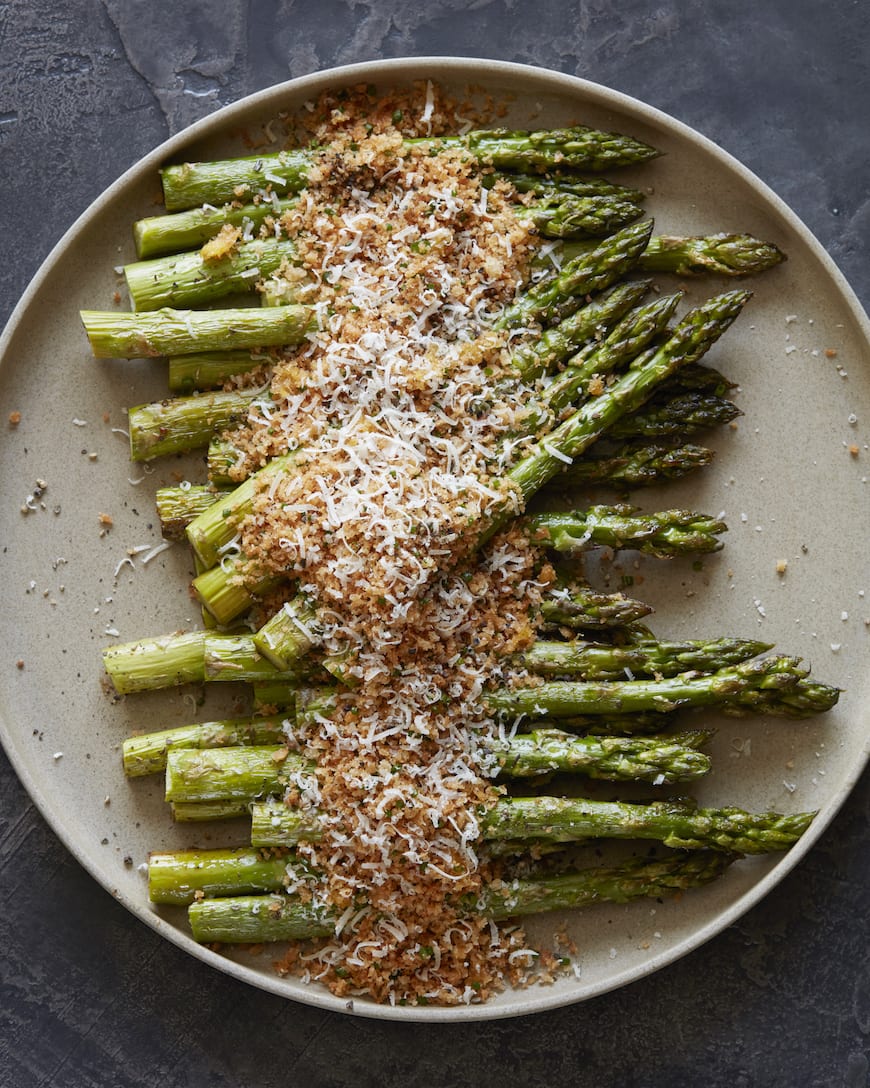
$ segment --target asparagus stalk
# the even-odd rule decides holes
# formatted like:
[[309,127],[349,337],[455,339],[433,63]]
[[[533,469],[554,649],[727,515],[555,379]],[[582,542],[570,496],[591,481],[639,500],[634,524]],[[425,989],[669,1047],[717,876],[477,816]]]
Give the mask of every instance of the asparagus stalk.
[[[253,686],[254,705],[258,708],[273,707],[294,707],[297,722],[302,729],[317,723],[317,715],[330,718],[335,706],[333,689],[315,689],[279,682],[256,681]],[[560,729],[584,735],[632,735],[642,733],[648,734],[673,730],[673,723],[668,713],[647,713],[576,716],[558,719],[558,723],[546,719],[534,722],[534,728],[552,728],[557,724]]]
[[[760,854],[786,850],[800,838],[817,813],[811,812],[786,815],[775,812],[752,813],[737,808],[701,809],[692,800],[671,800],[640,804],[545,796],[504,798],[484,815],[481,825],[481,837],[484,842],[573,843],[591,839],[653,839],[673,848],[693,850],[718,850],[729,853]],[[324,832],[316,817],[276,802],[258,802],[251,806],[253,844],[260,846],[292,846],[304,841],[318,841]]]
[[713,640],[661,641],[647,641],[621,646],[576,640],[568,642],[537,641],[528,649],[516,655],[516,663],[533,672],[545,675],[571,675],[578,679],[615,680],[634,675],[673,676],[687,671],[714,672],[771,650],[773,645],[755,640],[722,638]]
[[611,233],[638,218],[643,212],[637,203],[603,195],[582,195],[553,191],[534,204],[516,207],[515,213],[519,219],[531,221],[544,237],[568,239],[605,235]]
[[316,609],[304,598],[286,604],[273,615],[253,637],[253,643],[259,653],[277,669],[287,669],[319,641]]
[[[549,681],[537,687],[499,690],[485,694],[484,701],[490,712],[502,713],[514,721],[519,715],[539,725],[539,719],[550,719],[547,724],[571,730],[576,722],[591,735],[599,731],[585,727],[587,717],[598,717],[610,724],[639,713],[644,727],[658,714],[661,719],[680,708],[713,706],[732,717],[754,713],[798,719],[814,716],[832,708],[839,699],[839,688],[811,681],[798,659],[781,655],[749,660],[705,674],[690,671],[673,676],[629,680]],[[318,716],[329,718],[335,706],[335,690],[300,686],[296,695],[296,720],[303,727],[316,721]]]
[[707,448],[687,443],[681,444],[677,441],[649,444],[628,441],[611,452],[597,456],[589,456],[573,462],[552,483],[574,487],[601,486],[618,487],[640,487],[680,478],[712,461],[715,453]]
[[187,527],[187,538],[199,560],[207,567],[212,567],[219,557],[220,549],[232,540],[238,523],[252,508],[252,502],[260,487],[268,483],[273,477],[291,469],[295,458],[294,452],[275,459],[257,473],[251,476],[232,492],[196,518]]
[[186,526],[195,517],[212,506],[219,496],[210,486],[195,485],[158,488],[155,494],[155,504],[161,524],[161,530],[164,537],[171,540],[183,539]]
[[[511,778],[530,777],[549,772],[581,773],[593,778],[614,781],[643,781],[661,785],[692,780],[710,771],[710,759],[695,748],[710,735],[698,731],[666,737],[579,737],[557,730],[540,730],[515,737],[507,746],[492,745],[501,774]],[[166,759],[166,801],[179,803],[227,801],[251,802],[260,797],[282,793],[293,776],[311,769],[313,765],[281,746],[261,745],[207,749],[169,748]]]
[[625,597],[622,593],[599,593],[586,586],[576,586],[559,588],[551,597],[543,600],[541,604],[541,614],[545,622],[575,629],[591,628],[595,629],[627,626],[650,614],[653,610],[650,606],[640,601]]
[[[497,130],[470,132],[466,136],[442,137],[437,140],[408,140],[407,145],[428,143],[438,147],[467,149],[480,162],[502,167],[518,169],[560,167],[585,169],[594,172],[648,160],[658,154],[657,150],[628,137],[579,126],[568,129],[534,132]],[[205,204],[218,205],[230,203],[249,194],[267,191],[281,195],[299,191],[307,186],[308,171],[317,160],[317,150],[295,150],[206,163],[188,163],[164,168],[161,172],[165,206],[170,212]]]
[[775,812],[751,813],[738,808],[702,809],[687,801],[662,801],[643,805],[567,798],[536,797],[504,799],[487,815],[486,835],[492,838],[537,839],[547,842],[571,842],[591,838],[640,838],[657,840],[670,847],[693,850],[720,850],[728,853],[759,854],[786,850],[800,838],[817,813],[809,812],[786,815]]
[[216,802],[229,801],[246,802],[281,792],[300,775],[310,773],[314,766],[312,762],[282,746],[259,745],[255,746],[203,749],[169,749],[166,762],[166,800],[170,802]]
[[238,207],[194,207],[186,211],[141,219],[134,224],[133,231],[137,255],[142,260],[198,248],[219,232],[226,223],[243,229],[247,227],[253,232],[271,218],[276,220],[295,204],[295,199],[278,200],[277,207],[270,201],[262,201],[258,204],[248,204]]
[[194,391],[220,387],[225,381],[238,375],[248,373],[260,366],[273,362],[273,356],[257,351],[242,350],[232,351],[199,352],[171,357],[168,361],[168,387],[171,392],[188,394]]
[[786,256],[775,244],[758,240],[751,235],[721,233],[704,237],[687,237],[658,236],[652,239],[641,259],[645,271],[670,272],[680,275],[702,272],[710,272],[722,275],[738,275],[755,274],[773,267],[785,260]]
[[214,633],[209,630],[144,639],[109,647],[103,653],[104,667],[116,691],[120,694],[159,689],[190,682],[221,681],[266,681],[298,684],[302,679],[310,680],[321,675],[308,664],[280,670],[260,655],[250,636]]
[[[149,855],[148,872],[149,896],[152,902],[167,905],[187,905],[201,896],[241,895],[280,890],[286,880],[289,857],[286,852],[248,848],[179,851],[170,853],[153,852]],[[301,864],[301,859],[292,858],[294,864]]]
[[[747,234],[714,234],[707,236],[653,236],[648,247],[638,258],[637,266],[641,270],[651,272],[668,272],[680,275],[703,272],[731,276],[756,275],[768,270],[786,259],[785,254],[774,245]],[[589,250],[588,242],[564,242],[560,248],[560,257],[567,262]]]
[[227,557],[218,565],[205,570],[194,578],[191,589],[204,610],[221,626],[227,626],[253,606],[257,598],[269,592],[280,584],[280,575],[267,575],[253,578],[243,583],[231,559]]
[[128,738],[123,742],[122,753],[124,772],[129,777],[140,777],[165,771],[168,749],[205,749],[249,745],[279,745],[285,738],[284,728],[294,715],[288,714],[240,719],[228,719],[189,724]]
[[206,259],[201,252],[186,253],[131,263],[125,266],[124,272],[134,311],[154,311],[164,307],[184,308],[205,306],[231,294],[252,292],[259,281],[277,271],[285,261],[294,263],[297,251],[293,242],[271,238],[242,244],[230,255],[217,259]]
[[301,305],[271,308],[226,309],[197,311],[164,309],[142,314],[93,311],[81,311],[81,317],[95,357],[101,358],[179,355],[198,352],[299,344],[316,328],[312,310]]
[[587,510],[564,513],[544,513],[529,517],[527,521],[533,537],[564,554],[576,554],[591,544],[619,549],[633,549],[662,558],[685,554],[718,551],[723,546],[717,535],[728,529],[721,520],[683,510],[669,510],[647,515],[624,503],[612,506],[591,506]]
[[[481,912],[496,921],[556,910],[585,908],[601,902],[624,903],[647,897],[658,899],[706,884],[720,876],[734,859],[728,855],[704,852],[652,861],[637,859],[613,868],[590,868],[560,875],[520,880],[487,888],[479,900],[467,903],[468,912]],[[194,938],[201,943],[260,943],[325,937],[334,934],[337,915],[316,901],[292,896],[261,895],[203,899],[190,905],[188,915]]]
[[668,736],[644,737],[576,736],[557,729],[537,729],[530,733],[516,735],[509,743],[492,745],[502,775],[511,778],[524,778],[552,772],[582,773],[591,778],[613,781],[641,781],[659,785],[691,780],[708,772],[710,768],[710,758],[694,750],[710,739],[711,734],[703,730],[686,731]]
[[751,713],[798,719],[811,717],[830,710],[838,701],[840,690],[833,686],[801,678],[794,684],[782,690],[748,690],[740,692],[722,704],[722,711],[731,716],[740,717]]
[[568,193],[583,197],[607,197],[640,205],[646,196],[639,190],[616,184],[597,177],[583,177],[571,172],[555,170],[545,174],[535,173],[523,173],[498,171],[484,177],[484,185],[487,186],[487,179],[508,181],[518,192],[539,194],[543,196],[553,193]]
[[488,695],[487,702],[491,709],[511,716],[524,715],[533,718],[545,716],[557,718],[581,714],[629,713],[635,711],[667,711],[690,706],[710,706],[731,702],[746,691],[784,692],[807,676],[807,670],[801,668],[798,659],[782,656],[772,656],[743,662],[708,675],[680,674],[672,678],[591,682],[552,681],[535,688],[510,690],[504,689]]
[[135,462],[147,461],[163,456],[207,446],[213,435],[244,419],[257,401],[270,401],[269,395],[261,389],[243,389],[194,394],[130,408],[128,413],[131,459]]
[[203,654],[203,667],[205,681],[244,682],[268,681],[298,684],[304,680],[310,682],[322,675],[311,663],[297,660],[286,668],[278,668],[267,659],[262,656],[252,637],[248,635],[209,633],[204,641]]
[[[570,128],[535,131],[483,130],[470,132],[465,136],[440,137],[435,142],[438,147],[469,148],[481,162],[490,163],[498,168],[519,170],[563,168],[581,169],[595,173],[608,169],[642,163],[657,156],[659,152],[651,146],[621,134],[600,131],[586,126],[579,125]],[[411,144],[429,142],[424,140],[411,140]]]
[[204,682],[204,646],[207,632],[178,633],[109,647],[103,653],[103,664],[116,692],[126,694],[192,682]]
[[701,392],[687,392],[669,398],[663,394],[650,402],[645,409],[631,414],[616,422],[608,431],[607,437],[611,439],[669,437],[685,437],[699,431],[729,423],[742,414],[733,402],[713,394]]

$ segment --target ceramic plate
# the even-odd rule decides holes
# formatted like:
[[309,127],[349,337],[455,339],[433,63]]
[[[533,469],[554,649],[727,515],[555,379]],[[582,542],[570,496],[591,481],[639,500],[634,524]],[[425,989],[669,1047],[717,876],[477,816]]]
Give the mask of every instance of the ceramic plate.
[[[623,561],[604,570],[613,584],[630,575],[635,593],[655,605],[654,630],[663,636],[731,634],[764,638],[813,662],[814,676],[847,689],[836,711],[820,719],[796,723],[771,719],[723,720],[712,748],[716,770],[694,792],[703,803],[789,811],[820,809],[812,828],[787,856],[735,864],[724,880],[680,899],[549,917],[528,926],[533,939],[547,945],[565,927],[578,946],[579,976],[458,1009],[391,1009],[356,1000],[357,1014],[413,1020],[465,1020],[511,1016],[579,1001],[637,979],[685,954],[729,925],[774,886],[812,847],[856,780],[867,758],[869,584],[865,550],[870,528],[866,472],[870,415],[867,320],[847,284],[814,238],[773,193],[710,141],[650,107],[607,89],[564,75],[497,62],[421,59],[352,66],[295,80],[245,99],[169,140],[124,175],[74,225],[51,254],[18,306],[2,339],[2,572],[7,602],[0,618],[2,738],[18,772],[46,819],[85,867],[136,915],[184,949],[221,970],[279,995],[340,1011],[346,1004],[318,988],[272,974],[272,955],[216,954],[190,940],[183,910],[157,910],[148,904],[143,866],[149,850],[245,841],[243,827],[174,828],[157,780],[124,781],[119,744],[130,732],[242,712],[239,692],[174,690],[115,701],[103,689],[100,650],[106,644],[197,625],[185,588],[191,573],[189,554],[180,544],[144,564],[127,550],[160,542],[152,492],[180,477],[203,478],[198,460],[158,462],[148,473],[126,461],[125,408],[165,394],[162,362],[93,361],[78,319],[79,308],[111,308],[121,283],[115,267],[135,258],[129,224],[154,211],[158,166],[168,162],[245,153],[238,136],[331,87],[365,81],[391,85],[429,77],[458,92],[473,83],[508,103],[507,123],[519,128],[581,123],[631,133],[667,152],[653,164],[619,178],[652,190],[647,204],[660,232],[748,231],[777,242],[788,254],[788,263],[751,283],[756,297],[708,359],[741,384],[739,426],[715,437],[716,465],[660,494],[641,493],[637,500],[650,509],[661,503],[726,514],[730,527],[725,551],[701,564]],[[696,280],[687,285],[690,303],[724,288],[721,281]],[[17,428],[5,423],[9,412],[21,412]]]

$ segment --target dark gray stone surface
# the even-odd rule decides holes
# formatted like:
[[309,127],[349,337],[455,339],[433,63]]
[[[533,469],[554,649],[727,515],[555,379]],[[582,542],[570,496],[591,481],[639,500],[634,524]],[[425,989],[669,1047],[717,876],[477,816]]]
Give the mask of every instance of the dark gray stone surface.
[[[860,1088],[870,1083],[869,782],[866,774],[821,843],[792,875],[738,924],[690,957],[638,984],[592,1002],[529,1019],[461,1027],[382,1024],[327,1014],[255,991],[193,961],[126,913],[71,859],[37,814],[6,762],[0,762],[0,1086],[114,1086],[440,1085],[619,1085],[625,1088],[657,1088],[679,1084],[749,1088]],[[662,0],[579,0],[473,0],[373,0],[169,2],[165,0],[9,0],[0,7],[0,234],[6,259],[0,267],[0,317],[2,321],[62,231],[119,173],[171,132],[255,89],[326,66],[382,57],[453,53],[534,63],[590,78],[642,98],[704,132],[747,164],[785,198],[832,253],[866,306],[870,301],[870,170],[870,16],[865,0]]]

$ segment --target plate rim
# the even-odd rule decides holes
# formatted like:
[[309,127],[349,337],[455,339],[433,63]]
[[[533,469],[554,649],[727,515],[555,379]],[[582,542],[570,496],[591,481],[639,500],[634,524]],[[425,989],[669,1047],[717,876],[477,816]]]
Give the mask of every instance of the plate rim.
[[[266,107],[305,89],[389,77],[400,79],[446,78],[474,80],[497,78],[540,79],[552,92],[594,100],[596,105],[635,115],[645,123],[670,130],[699,147],[755,190],[802,240],[823,267],[866,341],[870,344],[870,319],[844,274],[810,228],[761,178],[711,139],[675,117],[628,94],[587,79],[535,65],[473,57],[407,56],[362,62],[319,70],[261,89],[224,106],[167,138],[130,166],[82,211],[47,254],[11,313],[0,338],[0,369],[10,342],[58,258],[84,233],[106,203],[113,202],[125,189],[176,156],[186,145],[226,131],[237,115]],[[728,907],[679,943],[642,964],[616,972],[594,990],[573,996],[543,989],[515,990],[518,1000],[509,1006],[490,1003],[455,1006],[400,1007],[340,998],[312,985],[302,995],[288,992],[284,981],[213,952],[102,877],[87,851],[53,811],[47,796],[30,773],[4,718],[0,715],[0,741],[21,783],[52,831],[89,874],[140,921],[190,955],[236,979],[289,1000],[331,1011],[377,1019],[411,1022],[462,1022],[507,1019],[580,1003],[637,981],[682,958],[725,930],[765,897],[806,855],[824,833],[870,762],[870,734],[866,737],[861,755],[800,841]]]

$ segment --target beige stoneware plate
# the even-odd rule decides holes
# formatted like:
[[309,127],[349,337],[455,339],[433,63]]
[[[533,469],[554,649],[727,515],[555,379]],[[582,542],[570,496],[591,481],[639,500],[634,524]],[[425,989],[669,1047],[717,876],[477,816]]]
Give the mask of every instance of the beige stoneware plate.
[[[626,984],[668,964],[724,929],[764,895],[811,849],[863,769],[868,749],[870,573],[865,550],[870,531],[867,473],[870,408],[867,317],[829,257],[788,208],[740,164],[684,125],[626,96],[569,76],[504,63],[450,59],[417,59],[358,65],[290,81],[232,105],[166,142],[124,175],[76,222],[48,258],[16,310],[0,344],[2,574],[6,603],[0,619],[2,739],[25,786],[66,846],[119,901],[181,948],[231,975],[285,997],[343,1012],[347,1004],[319,988],[273,975],[270,955],[215,954],[190,940],[183,910],[156,910],[148,904],[143,866],[149,849],[245,842],[240,825],[209,831],[173,826],[156,780],[124,781],[118,746],[128,733],[231,713],[239,693],[174,691],[113,701],[102,688],[101,647],[197,624],[186,590],[191,560],[179,545],[144,564],[126,550],[160,542],[152,491],[182,476],[203,477],[198,461],[158,463],[149,474],[127,462],[124,408],[163,396],[165,379],[160,362],[93,361],[78,320],[79,308],[111,308],[120,283],[115,267],[133,258],[131,221],[154,212],[158,167],[167,162],[244,153],[238,135],[330,88],[364,81],[388,85],[431,77],[457,92],[474,83],[509,103],[508,124],[534,128],[577,122],[628,132],[663,149],[666,156],[619,179],[653,189],[647,204],[660,232],[751,231],[787,250],[789,262],[751,284],[756,297],[709,359],[740,383],[744,417],[737,428],[713,437],[718,463],[661,494],[640,493],[643,506],[688,505],[715,515],[723,509],[731,528],[724,551],[694,570],[691,563],[624,562],[637,594],[656,606],[653,628],[663,636],[730,634],[764,638],[813,662],[815,677],[847,688],[837,710],[821,719],[796,723],[762,719],[722,720],[712,748],[716,770],[695,792],[703,803],[821,812],[800,845],[782,859],[741,862],[719,883],[660,905],[649,901],[545,918],[528,926],[533,940],[548,945],[563,927],[578,945],[579,972],[548,987],[506,993],[485,1005],[452,1009],[380,1007],[357,999],[354,1013],[395,1019],[461,1021],[517,1015],[575,1002]],[[722,282],[696,279],[688,287],[692,302],[724,288]],[[39,479],[47,485],[33,512],[19,513]],[[111,516],[113,527],[101,535],[100,513]],[[22,413],[16,429],[6,425],[10,411]]]

